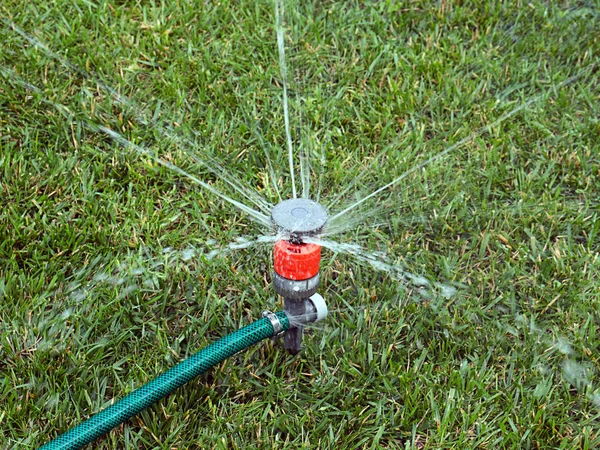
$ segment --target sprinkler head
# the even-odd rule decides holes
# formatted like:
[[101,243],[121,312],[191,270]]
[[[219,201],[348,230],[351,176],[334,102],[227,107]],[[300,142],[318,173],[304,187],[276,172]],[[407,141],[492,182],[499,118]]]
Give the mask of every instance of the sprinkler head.
[[316,310],[314,301],[308,300],[316,296],[322,300],[316,293],[318,288],[321,250],[321,246],[314,243],[305,243],[306,238],[318,236],[322,231],[327,221],[328,216],[324,207],[310,199],[292,199],[281,202],[272,210],[272,220],[278,234],[283,236],[274,246],[274,272],[273,282],[276,292],[284,298],[284,309],[291,320],[295,320],[296,324],[288,329],[284,337],[284,346],[292,355],[300,352],[303,332],[303,321]]
[[277,233],[283,235],[285,240],[295,244],[299,244],[303,243],[303,238],[317,236],[323,229],[327,221],[328,216],[325,208],[315,201],[297,198],[283,201],[276,205],[272,211],[271,218],[276,228]]
[[327,221],[327,214],[324,207],[310,199],[291,199],[282,202],[275,206],[272,212],[272,220],[278,233],[284,237],[276,242],[274,248],[274,285],[276,292],[288,300],[300,300],[307,299],[315,293],[318,287],[321,251],[321,245],[303,242],[309,237],[317,236],[323,229]]

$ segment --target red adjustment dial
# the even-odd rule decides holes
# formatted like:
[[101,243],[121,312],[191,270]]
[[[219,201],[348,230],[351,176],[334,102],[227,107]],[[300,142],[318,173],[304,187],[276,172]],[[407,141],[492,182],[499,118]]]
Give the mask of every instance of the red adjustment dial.
[[287,279],[299,281],[311,278],[318,274],[320,266],[321,246],[314,244],[293,244],[283,240],[280,240],[275,243],[274,250],[274,269],[277,274]]

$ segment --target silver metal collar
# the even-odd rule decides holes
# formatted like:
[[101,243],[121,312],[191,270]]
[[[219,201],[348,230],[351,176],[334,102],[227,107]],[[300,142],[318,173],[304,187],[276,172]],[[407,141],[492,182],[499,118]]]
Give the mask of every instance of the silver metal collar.
[[279,336],[284,333],[284,331],[281,323],[278,317],[272,312],[268,310],[264,310],[261,314],[263,318],[268,318],[272,325],[273,329],[273,336],[274,338]]

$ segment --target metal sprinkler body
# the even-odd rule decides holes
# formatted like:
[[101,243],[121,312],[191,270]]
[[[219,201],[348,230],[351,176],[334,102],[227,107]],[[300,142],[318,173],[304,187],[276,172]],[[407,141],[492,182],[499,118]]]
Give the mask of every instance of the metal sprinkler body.
[[302,323],[306,323],[310,317],[315,317],[319,320],[328,314],[324,299],[318,294],[321,248],[318,244],[304,242],[309,238],[318,236],[322,231],[328,219],[326,210],[318,203],[308,199],[290,199],[282,202],[275,206],[271,217],[277,232],[282,238],[275,243],[274,250],[274,273],[273,282],[276,292],[284,298],[284,310],[295,324],[288,329],[284,336],[284,346],[291,354],[297,354],[301,348],[303,329]]

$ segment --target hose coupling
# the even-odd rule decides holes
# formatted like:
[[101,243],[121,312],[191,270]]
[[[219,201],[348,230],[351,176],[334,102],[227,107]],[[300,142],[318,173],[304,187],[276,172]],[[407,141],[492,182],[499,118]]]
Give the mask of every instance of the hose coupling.
[[272,339],[276,339],[281,336],[284,332],[283,327],[278,317],[272,312],[268,310],[263,310],[261,316],[265,318],[269,319],[273,328],[273,334]]

